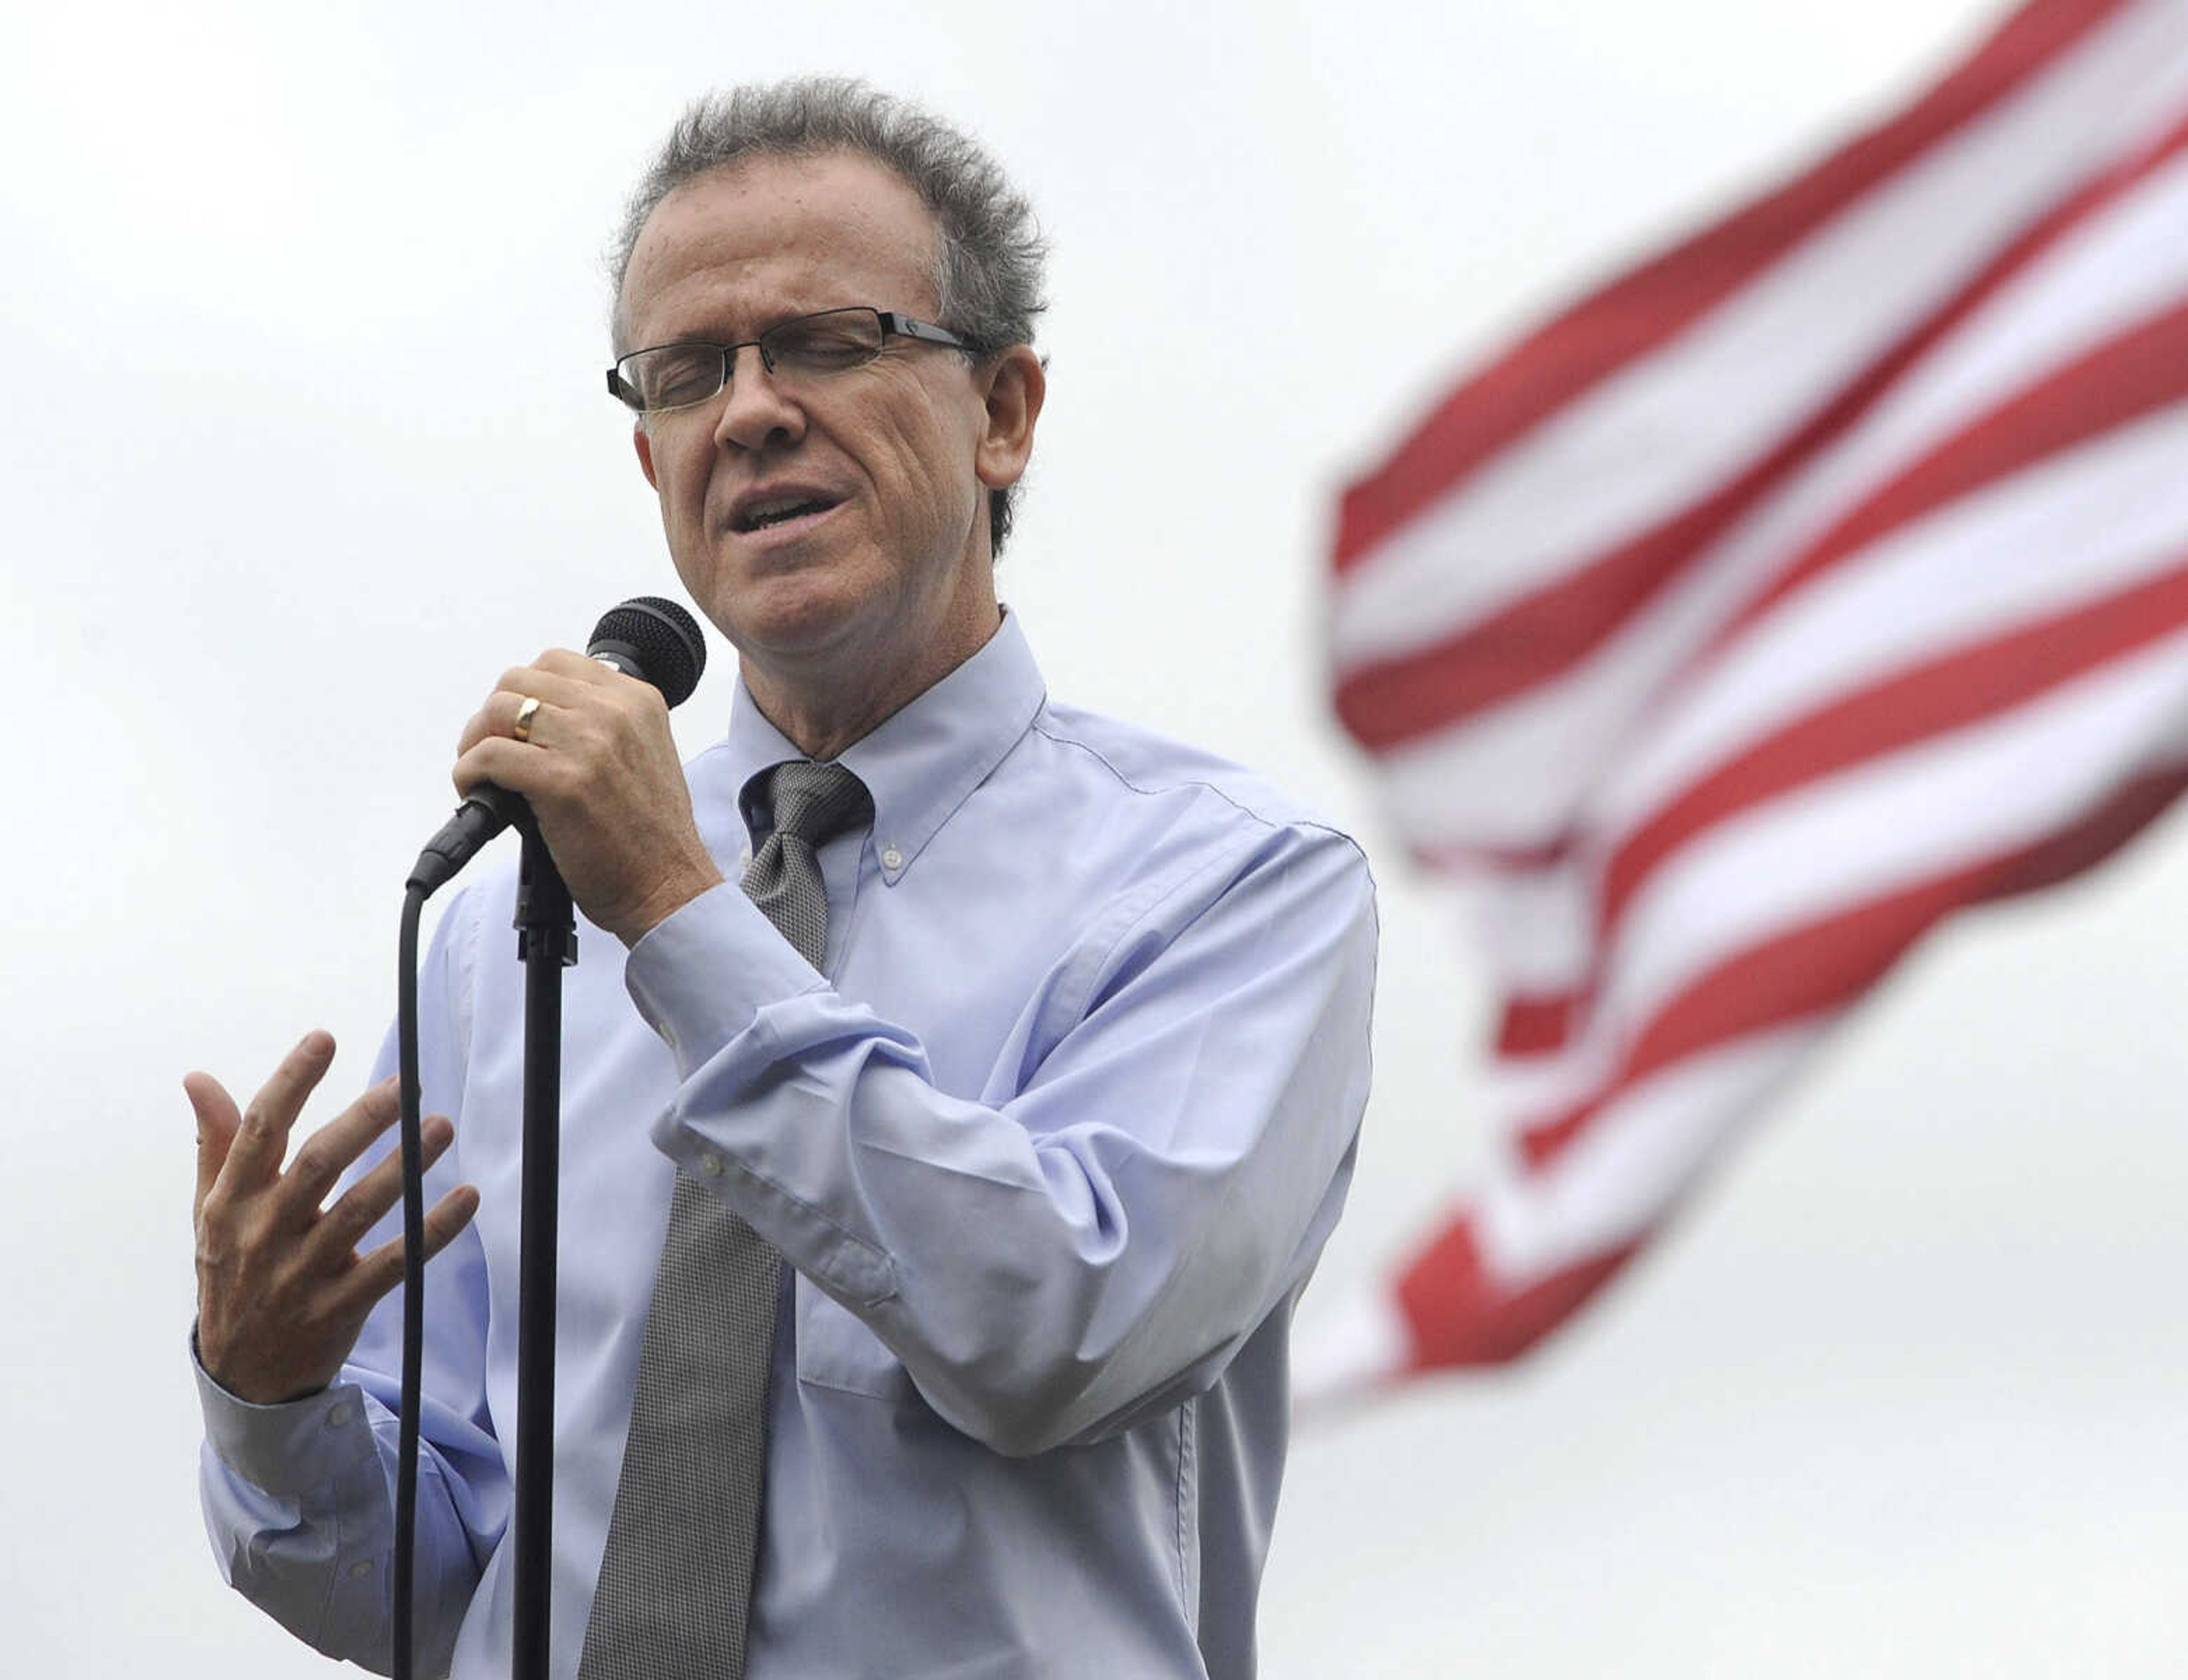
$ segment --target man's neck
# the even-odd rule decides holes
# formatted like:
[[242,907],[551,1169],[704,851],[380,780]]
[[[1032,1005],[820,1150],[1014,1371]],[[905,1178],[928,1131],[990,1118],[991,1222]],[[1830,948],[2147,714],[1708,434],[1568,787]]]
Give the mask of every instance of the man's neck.
[[962,636],[943,646],[921,649],[894,670],[878,669],[869,661],[842,677],[824,680],[788,680],[747,663],[743,671],[745,685],[761,715],[807,757],[818,761],[832,760],[953,672],[985,646],[1001,623],[1002,612],[998,606],[980,634]]

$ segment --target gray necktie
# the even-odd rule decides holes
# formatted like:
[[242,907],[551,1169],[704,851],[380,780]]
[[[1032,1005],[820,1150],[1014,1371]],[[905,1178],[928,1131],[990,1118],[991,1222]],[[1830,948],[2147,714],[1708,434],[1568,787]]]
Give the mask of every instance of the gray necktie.
[[[640,1356],[629,1434],[579,1671],[580,1680],[742,1680],[765,1462],[767,1383],[781,1281],[781,1255],[690,1173],[680,1168]],[[835,836],[871,821],[871,798],[855,775],[837,764],[798,760],[778,764],[747,784],[747,805],[764,781],[774,827],[742,876],[742,889],[809,961],[820,967],[825,951],[828,905],[815,849]]]

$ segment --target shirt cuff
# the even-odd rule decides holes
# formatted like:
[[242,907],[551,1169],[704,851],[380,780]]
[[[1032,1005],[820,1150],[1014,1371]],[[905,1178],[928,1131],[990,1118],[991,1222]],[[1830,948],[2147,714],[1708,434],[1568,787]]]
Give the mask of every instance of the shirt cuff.
[[674,1055],[680,1079],[687,1082],[732,1039],[749,1029],[764,1006],[809,991],[825,989],[828,983],[790,944],[736,884],[725,882],[700,894],[649,931],[631,949],[625,967],[625,985],[640,1012]]
[[223,1465],[251,1484],[274,1496],[299,1496],[375,1455],[376,1448],[362,1391],[353,1384],[340,1383],[300,1400],[270,1405],[254,1404],[233,1395],[209,1376],[199,1358],[195,1328],[190,1338],[191,1356],[208,1442]]

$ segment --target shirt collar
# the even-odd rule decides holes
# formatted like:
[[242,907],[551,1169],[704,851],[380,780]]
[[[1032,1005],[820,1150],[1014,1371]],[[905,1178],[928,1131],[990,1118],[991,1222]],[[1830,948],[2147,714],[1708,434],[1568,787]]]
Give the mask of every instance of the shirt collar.
[[[1046,700],[1045,683],[1015,616],[1006,611],[997,630],[979,651],[839,755],[866,784],[874,800],[873,846],[885,880],[894,884],[968,795],[992,772],[1030,725]],[[735,694],[728,736],[717,752],[725,762],[708,767],[735,808],[738,791],[756,771],[802,753],[760,712],[741,678]]]

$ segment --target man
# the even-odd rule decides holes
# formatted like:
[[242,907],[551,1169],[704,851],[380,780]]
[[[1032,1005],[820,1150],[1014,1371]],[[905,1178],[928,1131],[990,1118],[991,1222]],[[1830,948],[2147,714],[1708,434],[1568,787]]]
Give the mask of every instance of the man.
[[[616,377],[683,584],[740,653],[741,682],[726,739],[681,770],[655,691],[567,651],[507,673],[464,731],[454,778],[525,794],[589,923],[567,982],[552,1645],[556,1672],[833,1676],[1243,1676],[1286,1439],[1288,1318],[1340,1207],[1365,1093],[1374,917],[1357,848],[1232,766],[1050,702],[1017,623],[997,606],[991,568],[1046,392],[1031,337],[1040,252],[1028,208],[977,149],[924,115],[854,83],[808,82],[704,102],[685,117],[634,200],[617,268]],[[230,1581],[319,1648],[385,1669],[398,1334],[393,1165],[367,1153],[392,1120],[392,1091],[376,1087],[279,1166],[285,1140],[333,1047],[319,1034],[296,1051],[245,1114],[206,1075],[188,1082],[200,1130],[199,1346],[208,1528]],[[423,1078],[432,1153],[419,1616],[428,1672],[508,1672],[522,979],[508,939],[514,882],[506,866],[454,901],[423,965]],[[764,1447],[739,1455],[711,1428],[653,1428],[667,1325],[691,1304],[655,1291],[697,1219],[745,1232],[783,1269],[772,1339],[760,1339]],[[752,1564],[730,1590],[687,1572],[679,1519],[641,1490],[667,1485],[699,1530],[736,1526],[700,1488],[742,1456],[765,1474]],[[814,871],[806,923],[764,912],[736,882],[773,868]],[[840,821],[808,842],[783,791],[823,786]],[[701,1260],[702,1307],[740,1288],[747,1262]],[[720,1610],[740,1628],[730,1657],[680,1624]],[[634,1613],[672,1650],[629,1667]],[[668,1404],[712,1401],[713,1379],[687,1380]]]

